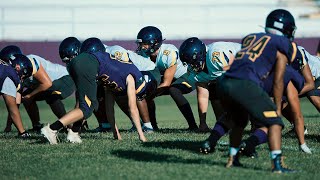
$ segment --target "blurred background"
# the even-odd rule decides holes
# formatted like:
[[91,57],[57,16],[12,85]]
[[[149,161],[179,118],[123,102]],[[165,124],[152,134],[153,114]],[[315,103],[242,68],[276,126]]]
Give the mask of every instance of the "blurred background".
[[12,44],[18,45],[25,54],[37,54],[51,61],[60,63],[58,52],[59,43],[66,37],[74,36],[82,41],[90,37],[99,37],[106,45],[120,45],[128,49],[134,50],[136,46],[135,42],[136,36],[140,29],[149,25],[157,26],[162,32],[166,43],[171,43],[179,47],[182,41],[187,38],[193,36],[199,37],[208,44],[219,40],[240,42],[242,37],[249,33],[264,31],[265,18],[273,9],[282,8],[288,10],[292,13],[296,20],[297,29],[296,34],[296,42],[306,48],[311,54],[315,54],[320,38],[320,0],[197,0],[161,0],[157,1],[145,0],[63,0],[0,0],[0,48]]

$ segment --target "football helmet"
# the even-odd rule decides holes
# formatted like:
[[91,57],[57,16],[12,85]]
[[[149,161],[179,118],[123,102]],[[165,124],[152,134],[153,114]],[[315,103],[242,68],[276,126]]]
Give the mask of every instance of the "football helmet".
[[77,38],[73,37],[67,37],[60,43],[59,48],[59,52],[60,58],[61,58],[63,62],[67,63],[68,62],[73,58],[77,56],[80,52],[81,43],[80,42]]
[[81,46],[80,53],[84,52],[91,53],[97,52],[100,51],[105,52],[106,49],[104,45],[99,38],[93,37],[86,39],[82,44]]
[[291,13],[289,11],[282,9],[276,9],[269,14],[266,19],[266,23],[265,28],[266,28],[266,32],[268,32],[268,28],[275,29],[281,32],[283,32],[281,33],[292,41],[294,38],[295,31],[296,29],[295,20]]
[[0,52],[0,59],[8,63],[11,63],[14,54],[22,54],[22,52],[18,46],[12,45],[11,45],[4,47]]
[[16,71],[20,79],[25,79],[31,76],[33,72],[33,66],[29,58],[22,54],[16,54],[12,56],[11,65]]
[[196,37],[193,37],[189,38],[182,43],[179,49],[179,56],[181,61],[189,65],[195,72],[199,72],[202,71],[204,62],[205,62],[206,58],[206,45],[200,40]]
[[[162,34],[160,30],[156,27],[152,26],[148,26],[143,28],[138,33],[136,42],[138,46],[137,50],[135,51],[140,55],[141,55],[145,57],[149,57],[150,55],[159,49],[162,44],[162,41],[163,43],[164,39],[162,39]],[[144,43],[145,44],[150,46],[147,49],[143,48]]]

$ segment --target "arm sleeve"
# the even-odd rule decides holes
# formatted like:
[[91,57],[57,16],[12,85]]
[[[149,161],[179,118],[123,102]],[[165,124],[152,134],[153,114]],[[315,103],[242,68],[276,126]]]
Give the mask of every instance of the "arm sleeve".
[[139,70],[140,71],[147,71],[154,70],[155,68],[155,63],[154,63],[149,59],[151,58],[146,58],[135,53],[135,52],[129,50],[127,51],[130,59],[133,63]]
[[16,97],[17,90],[15,85],[13,81],[9,78],[7,77],[5,80],[1,89],[1,93],[15,97]]

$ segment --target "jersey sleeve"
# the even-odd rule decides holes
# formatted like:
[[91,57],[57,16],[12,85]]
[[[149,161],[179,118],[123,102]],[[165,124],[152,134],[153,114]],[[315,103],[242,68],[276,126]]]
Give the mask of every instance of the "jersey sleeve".
[[21,86],[18,85],[18,87],[16,87],[13,81],[8,77],[4,80],[3,87],[2,85],[1,90],[0,92],[4,94],[9,95],[13,97],[16,97],[16,94],[19,89],[17,88]]
[[31,63],[33,68],[32,75],[36,74],[38,71],[40,67],[41,63],[39,59],[37,59],[41,57],[38,57],[30,55],[31,56],[27,56],[29,59]]
[[173,50],[172,50],[167,49],[163,51],[162,62],[163,60],[164,64],[166,64],[167,67],[165,68],[169,68],[177,64],[178,54],[178,52]]
[[127,51],[127,50],[120,46],[116,46],[118,45],[114,46],[108,46],[106,49],[106,53],[107,51],[110,55],[111,59],[117,60],[123,62],[129,62],[129,57]]
[[136,53],[132,51],[128,50],[127,52],[129,56],[129,58],[133,63],[139,70],[140,71],[147,71],[154,70],[155,68],[155,63],[154,63],[149,59],[151,58],[146,58],[142,56],[141,56]]

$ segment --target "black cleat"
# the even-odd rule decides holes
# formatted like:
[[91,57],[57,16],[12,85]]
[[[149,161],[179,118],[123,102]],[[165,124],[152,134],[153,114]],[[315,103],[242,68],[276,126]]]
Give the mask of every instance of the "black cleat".
[[239,158],[236,154],[235,156],[229,156],[228,161],[225,167],[227,168],[236,167],[240,167],[244,166],[240,163]]
[[246,142],[243,141],[243,143],[242,141],[239,147],[239,150],[237,154],[237,156],[245,156],[253,159],[254,158],[258,158],[258,155],[255,149],[251,149],[251,150],[248,148],[247,147]]
[[208,140],[207,140],[201,145],[200,149],[200,153],[207,154],[208,154],[215,151],[215,148],[216,144],[214,143],[212,143]]
[[196,126],[194,127],[190,127],[185,130],[192,132],[197,132],[198,131],[198,127]]
[[24,139],[29,139],[31,136],[31,134],[26,131],[22,132],[24,133],[18,133],[18,137]]
[[287,167],[284,163],[283,158],[281,154],[280,154],[278,155],[277,155],[275,159],[272,160],[272,173],[293,173],[297,171],[293,170],[292,170]]
[[41,128],[43,128],[43,124],[36,124],[38,125],[34,125],[33,128],[28,130],[28,132],[31,132],[40,134]]

